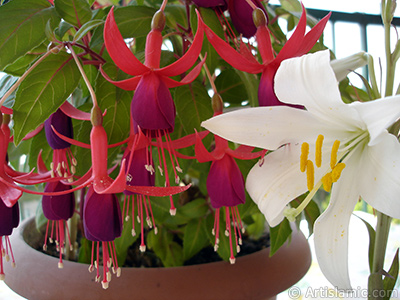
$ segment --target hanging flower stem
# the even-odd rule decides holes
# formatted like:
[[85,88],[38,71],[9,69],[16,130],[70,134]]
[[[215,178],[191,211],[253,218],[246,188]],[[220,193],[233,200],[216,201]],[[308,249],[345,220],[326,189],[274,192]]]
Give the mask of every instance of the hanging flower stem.
[[93,104],[93,106],[98,106],[97,99],[93,88],[80,62],[78,57],[70,44],[67,44],[68,49],[70,50],[72,55],[79,70],[83,78],[91,96]]

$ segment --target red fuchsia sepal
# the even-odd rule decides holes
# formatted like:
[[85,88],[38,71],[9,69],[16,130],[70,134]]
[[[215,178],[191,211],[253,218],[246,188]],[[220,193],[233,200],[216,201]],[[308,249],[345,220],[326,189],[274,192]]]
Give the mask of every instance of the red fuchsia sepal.
[[253,74],[262,73],[258,92],[259,104],[261,106],[284,105],[277,98],[274,92],[274,80],[275,74],[282,61],[286,59],[303,55],[310,51],[313,46],[321,35],[330,16],[330,13],[320,21],[305,35],[306,25],[306,13],[303,5],[303,11],[297,27],[293,34],[276,56],[272,48],[270,32],[267,26],[267,22],[260,22],[255,36],[263,62],[262,64],[258,63],[255,59],[249,59],[247,54],[245,55],[238,52],[234,49],[226,42],[220,38],[208,27],[204,24],[206,36],[221,57],[236,69]]

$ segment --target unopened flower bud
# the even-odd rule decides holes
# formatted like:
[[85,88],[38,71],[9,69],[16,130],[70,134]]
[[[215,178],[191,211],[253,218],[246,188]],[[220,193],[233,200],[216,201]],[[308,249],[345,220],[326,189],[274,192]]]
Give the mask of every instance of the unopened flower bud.
[[223,101],[221,97],[218,93],[215,93],[212,98],[212,106],[214,113],[222,113],[223,109]]
[[91,111],[91,122],[93,126],[98,126],[102,125],[103,117],[101,111],[101,109],[97,106],[93,106],[93,107]]
[[10,115],[6,114],[3,114],[2,117],[2,124],[6,124],[5,125],[9,124],[11,117],[10,119]]
[[258,8],[253,11],[253,21],[255,26],[257,27],[266,26],[268,22],[267,23],[267,18],[263,10],[259,8]]
[[344,58],[331,61],[331,66],[333,70],[338,81],[339,82],[344,79],[345,79],[348,74],[358,68],[365,66],[367,63],[368,57],[368,53],[367,55],[364,51],[360,52]]
[[166,21],[164,12],[160,10],[158,10],[154,15],[152,20],[151,25],[152,30],[157,30],[161,32],[164,28],[165,27],[165,23]]

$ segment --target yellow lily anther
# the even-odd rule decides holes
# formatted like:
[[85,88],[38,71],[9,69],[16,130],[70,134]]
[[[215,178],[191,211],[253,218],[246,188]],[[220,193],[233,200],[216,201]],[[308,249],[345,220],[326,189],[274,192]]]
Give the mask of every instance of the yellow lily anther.
[[314,187],[314,165],[312,161],[308,160],[307,161],[307,168],[306,166],[307,172],[307,186],[309,191],[311,191]]
[[322,146],[324,138],[324,136],[323,135],[319,135],[316,141],[315,158],[315,163],[318,168],[321,167],[322,161]]
[[326,192],[330,192],[332,184],[332,175],[330,171],[329,173],[325,174],[321,179],[323,186],[323,187]]
[[334,169],[337,163],[337,155],[339,148],[340,145],[340,141],[339,140],[335,140],[332,147],[331,158],[330,165],[332,170]]
[[304,142],[301,147],[300,165],[300,168],[301,172],[305,172],[307,164],[308,157],[309,151],[309,144],[305,142]]
[[333,168],[332,173],[332,182],[337,182],[340,177],[341,173],[345,167],[346,166],[345,163],[340,163],[338,164]]

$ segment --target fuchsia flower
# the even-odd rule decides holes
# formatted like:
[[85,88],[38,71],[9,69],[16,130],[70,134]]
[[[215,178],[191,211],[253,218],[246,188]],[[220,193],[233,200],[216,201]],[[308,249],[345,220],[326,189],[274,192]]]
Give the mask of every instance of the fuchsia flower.
[[[235,237],[236,251],[240,252],[240,246],[242,242],[241,235],[244,230],[237,205],[244,203],[246,198],[245,194],[244,181],[243,176],[234,158],[243,159],[254,159],[259,157],[263,157],[266,151],[252,152],[255,147],[241,146],[235,150],[230,149],[227,140],[215,135],[215,148],[211,153],[206,150],[199,135],[197,138],[195,146],[196,157],[199,162],[203,162],[212,161],[207,180],[207,189],[209,194],[211,205],[216,209],[213,233],[215,236],[215,243],[214,247],[217,251],[219,241],[220,221],[220,211],[221,207],[225,207],[225,212],[226,228],[225,232],[229,239],[231,256],[229,261],[233,264],[235,260],[232,243],[232,228],[231,224],[233,224],[233,233]],[[214,116],[222,114],[220,113],[215,113]]]
[[267,21],[265,15],[262,16],[261,11],[256,11],[259,18],[255,37],[258,44],[258,47],[263,63],[259,63],[254,57],[249,57],[248,55],[239,53],[235,50],[226,42],[220,38],[208,27],[204,24],[205,28],[205,32],[210,42],[221,57],[236,69],[253,74],[262,73],[258,92],[259,106],[266,106],[285,105],[279,101],[274,92],[274,79],[276,72],[282,61],[289,58],[301,56],[311,50],[311,49],[321,35],[330,16],[330,13],[319,22],[305,35],[307,21],[305,9],[303,6],[303,12],[296,29],[280,51],[278,55],[275,56],[270,37],[270,32],[267,26]]
[[145,134],[152,137],[157,136],[162,136],[173,131],[176,112],[172,97],[169,91],[169,88],[175,87],[191,83],[198,75],[204,62],[204,60],[191,71],[179,82],[168,77],[180,75],[189,69],[196,61],[199,56],[201,50],[204,32],[204,29],[200,22],[192,44],[189,49],[182,57],[172,64],[166,67],[160,68],[160,62],[162,39],[161,31],[163,30],[165,22],[165,18],[162,11],[158,11],[153,18],[152,29],[147,37],[145,51],[145,63],[143,64],[139,61],[127,46],[116,24],[114,17],[114,11],[113,7],[107,17],[104,30],[104,39],[107,50],[112,59],[121,70],[135,77],[121,81],[112,81],[103,71],[102,73],[108,81],[125,90],[135,90],[131,106],[131,111],[134,123],[138,125]]
[[7,262],[11,259],[12,266],[15,266],[15,261],[9,239],[9,237],[12,233],[13,229],[19,225],[19,204],[17,203],[11,207],[7,207],[0,198],[0,280],[4,280],[5,277],[3,265],[3,258],[4,256]]
[[[83,211],[83,218],[85,234],[86,238],[92,241],[92,251],[91,264],[88,271],[92,272],[95,266],[97,270],[96,281],[100,281],[100,274],[99,270],[100,262],[100,252],[99,248],[101,243],[102,247],[103,275],[102,285],[104,289],[108,288],[109,283],[111,279],[110,267],[119,278],[121,271],[118,265],[115,249],[114,240],[121,235],[122,229],[122,218],[118,199],[115,194],[97,194],[92,185],[88,191],[85,199]],[[94,250],[96,247],[96,263],[94,266]]]
[[[246,0],[227,0],[228,4],[228,10],[233,24],[237,31],[245,37],[248,38],[253,37],[257,30],[257,28],[254,23],[253,18],[253,10]],[[253,4],[259,8],[267,15],[265,9],[260,0],[251,0]]]
[[[164,136],[167,143],[171,140],[168,134],[174,130],[176,112],[175,107],[169,88],[175,87],[190,83],[196,78],[201,70],[204,60],[191,71],[179,82],[168,77],[180,75],[186,71],[196,62],[201,50],[204,33],[204,27],[199,23],[198,29],[189,50],[179,59],[171,65],[160,68],[160,62],[162,39],[161,31],[164,29],[165,17],[162,11],[158,11],[153,18],[152,29],[147,37],[145,52],[145,64],[141,63],[130,50],[125,43],[115,22],[113,9],[112,8],[105,23],[104,36],[106,48],[113,60],[120,69],[135,77],[118,82],[111,80],[103,71],[102,73],[108,81],[125,90],[135,90],[131,105],[131,114],[133,121],[133,129],[137,134],[139,128],[147,138],[156,138],[156,146],[159,150],[160,155],[160,171],[165,170],[166,186],[170,187],[164,151],[162,145]],[[171,213],[176,212],[172,206]],[[177,164],[176,169],[180,170]]]

